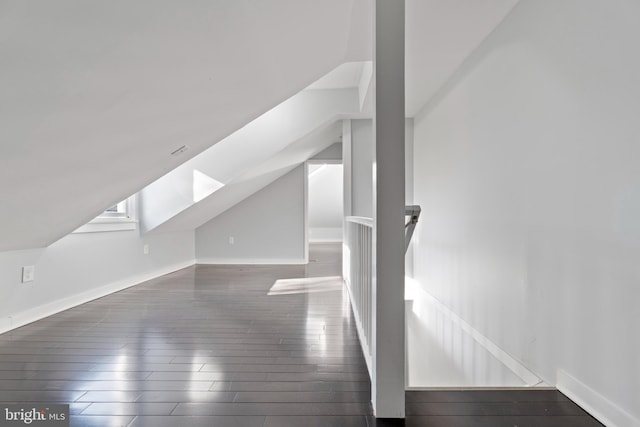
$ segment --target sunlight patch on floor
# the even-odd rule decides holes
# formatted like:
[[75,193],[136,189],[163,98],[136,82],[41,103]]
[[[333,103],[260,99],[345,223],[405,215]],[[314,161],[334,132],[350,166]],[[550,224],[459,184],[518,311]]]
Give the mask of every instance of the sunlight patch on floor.
[[276,281],[267,294],[271,296],[278,295],[299,294],[334,291],[343,289],[343,280],[341,276],[330,276],[326,277],[299,278],[287,279],[281,279]]

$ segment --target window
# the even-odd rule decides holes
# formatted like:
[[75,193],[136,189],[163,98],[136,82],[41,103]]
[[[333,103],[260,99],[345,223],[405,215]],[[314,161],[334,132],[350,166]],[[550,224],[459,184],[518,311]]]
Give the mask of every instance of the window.
[[132,211],[131,203],[129,199],[124,200],[113,206],[107,209],[95,219],[108,219],[117,220],[126,219],[130,219]]
[[110,207],[88,223],[75,230],[74,233],[100,232],[117,231],[136,230],[135,199],[135,195]]

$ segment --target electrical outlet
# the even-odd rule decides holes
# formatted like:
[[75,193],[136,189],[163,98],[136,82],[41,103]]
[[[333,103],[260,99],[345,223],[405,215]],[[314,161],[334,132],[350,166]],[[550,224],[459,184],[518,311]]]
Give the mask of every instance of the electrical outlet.
[[232,236],[230,237],[229,238],[229,244],[233,245],[235,242],[235,240],[233,236]]
[[35,277],[35,266],[24,266],[22,269],[22,283],[24,283],[34,281]]
[[143,247],[143,253],[144,255],[148,255],[149,253],[149,244],[144,244]]

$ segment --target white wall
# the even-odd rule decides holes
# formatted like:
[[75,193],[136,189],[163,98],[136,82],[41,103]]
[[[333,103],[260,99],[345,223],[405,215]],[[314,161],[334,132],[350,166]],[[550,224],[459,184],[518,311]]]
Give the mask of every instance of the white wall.
[[[239,264],[267,263],[300,264],[305,263],[304,184],[304,171],[305,167],[301,165],[264,188],[213,219],[196,230],[196,256],[199,263]],[[229,240],[230,236],[235,239],[232,245]]]
[[[414,205],[413,197],[414,189],[413,191],[414,179],[413,165],[414,129],[414,122],[412,117],[405,120],[405,201],[406,205]],[[413,237],[405,255],[405,275],[409,277],[413,277],[413,241],[415,237]],[[408,217],[405,219],[408,221]]]
[[343,151],[342,143],[338,142],[332,144],[328,147],[309,159],[318,160],[327,160],[342,161],[342,149]]
[[[4,252],[0,253],[0,331],[3,332],[149,279],[194,264],[194,232],[169,233],[141,237],[137,230],[95,233],[76,233],[68,235],[46,248]],[[35,265],[35,281],[21,284],[22,266]],[[145,255],[142,250],[145,244],[149,244],[149,254]]]
[[[372,217],[373,211],[373,178],[372,173],[373,151],[372,121],[368,119],[351,120],[351,160],[350,164],[351,190],[351,211],[350,215],[357,216]],[[413,126],[413,119],[409,118],[405,123],[405,156],[407,164],[405,170],[405,198],[407,206],[413,204]],[[413,271],[412,244],[407,251],[405,267],[406,273],[411,276]]]
[[640,3],[633,1],[602,2],[597,0],[521,0],[508,18],[481,46],[434,101],[415,119],[415,202],[423,206],[423,216],[417,230],[414,275],[419,287],[525,367],[575,400],[609,426],[640,426],[640,341],[637,330],[640,295],[640,170],[639,166],[640,56],[638,52]]
[[308,192],[308,216],[309,242],[329,242],[342,241],[343,199],[343,168],[341,164],[309,164]]
[[373,217],[373,177],[372,173],[373,155],[373,147],[372,120],[368,119],[351,120],[351,154],[352,204],[351,208],[353,216]]

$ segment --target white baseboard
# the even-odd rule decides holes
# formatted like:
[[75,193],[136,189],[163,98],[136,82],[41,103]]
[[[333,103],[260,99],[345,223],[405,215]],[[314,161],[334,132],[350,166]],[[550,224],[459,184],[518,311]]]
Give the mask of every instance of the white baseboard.
[[0,319],[0,333],[4,333],[36,321],[91,301],[125,289],[147,281],[173,272],[194,265],[194,260],[190,260],[161,268],[145,273],[133,276],[96,288],[90,290],[22,311],[13,315]]
[[270,259],[248,258],[198,258],[195,264],[208,265],[305,265],[309,262],[302,259]]
[[639,420],[594,390],[572,376],[563,370],[557,370],[557,389],[563,393],[595,418],[608,427],[640,427],[640,420]]

